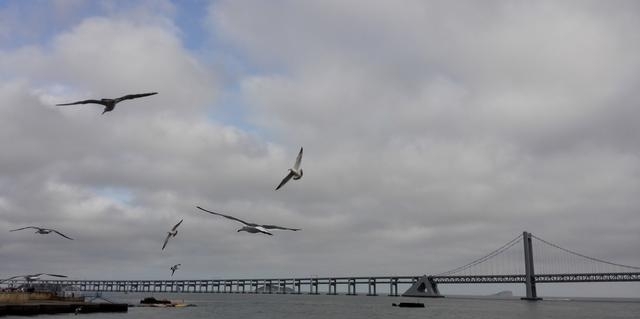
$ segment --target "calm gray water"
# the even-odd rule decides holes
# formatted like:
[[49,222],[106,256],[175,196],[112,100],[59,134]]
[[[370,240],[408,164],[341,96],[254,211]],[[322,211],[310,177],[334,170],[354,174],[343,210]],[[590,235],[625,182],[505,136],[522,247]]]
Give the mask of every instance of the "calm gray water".
[[[290,318],[321,319],[332,318],[367,319],[382,318],[414,318],[499,319],[506,318],[529,319],[539,318],[550,319],[589,319],[640,318],[640,302],[600,301],[553,301],[527,302],[516,299],[512,300],[465,299],[457,298],[423,299],[379,296],[375,297],[361,296],[294,295],[236,294],[157,294],[152,295],[159,299],[183,300],[198,307],[169,308],[131,307],[128,313],[65,315],[43,315],[36,318],[63,318],[70,317],[77,318],[84,317],[93,319],[132,318],[150,319],[177,318],[193,319],[210,318],[238,318],[247,319],[254,318],[267,319],[274,318],[283,319]],[[117,302],[138,303],[141,298],[152,294],[104,294],[110,299]],[[417,301],[425,303],[426,307],[414,309],[393,307],[391,303],[397,303],[402,301]],[[25,318],[23,317],[5,317],[9,318]]]

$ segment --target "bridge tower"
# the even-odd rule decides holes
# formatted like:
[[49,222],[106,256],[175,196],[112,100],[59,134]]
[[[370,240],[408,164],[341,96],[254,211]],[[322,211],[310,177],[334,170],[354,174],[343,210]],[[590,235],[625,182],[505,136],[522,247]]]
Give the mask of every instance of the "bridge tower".
[[533,257],[532,242],[532,234],[524,230],[523,235],[524,250],[525,268],[525,277],[526,293],[526,297],[522,298],[524,300],[540,300],[542,299],[537,297],[535,277]]

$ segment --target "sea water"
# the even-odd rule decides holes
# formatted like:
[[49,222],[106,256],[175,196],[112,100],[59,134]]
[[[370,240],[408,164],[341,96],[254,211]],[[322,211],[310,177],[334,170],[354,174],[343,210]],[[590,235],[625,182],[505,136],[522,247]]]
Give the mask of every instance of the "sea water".
[[[197,305],[193,307],[175,308],[130,307],[127,313],[107,313],[81,314],[76,317],[72,314],[50,315],[41,315],[37,318],[51,318],[84,317],[94,319],[124,319],[129,318],[152,319],[177,318],[194,319],[209,318],[276,319],[298,318],[311,319],[343,318],[358,319],[392,318],[493,319],[511,318],[522,319],[592,319],[640,318],[640,300],[623,299],[591,300],[550,299],[536,302],[514,299],[486,299],[455,297],[439,298],[435,299],[376,296],[263,294],[181,294],[159,293],[132,294],[112,293],[101,295],[115,302],[134,304],[138,304],[141,299],[152,296],[158,299],[167,299]],[[423,302],[426,308],[399,308],[391,305],[400,302]],[[4,317],[13,319],[25,317]]]

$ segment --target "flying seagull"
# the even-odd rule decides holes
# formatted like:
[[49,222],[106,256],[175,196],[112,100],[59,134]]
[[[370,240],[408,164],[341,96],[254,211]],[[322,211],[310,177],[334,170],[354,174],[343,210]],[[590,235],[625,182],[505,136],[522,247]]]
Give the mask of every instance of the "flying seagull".
[[178,226],[182,223],[183,220],[182,220],[176,224],[171,230],[172,231],[167,232],[167,236],[165,239],[162,249],[163,250],[166,246],[170,238],[176,236],[178,232],[177,230]]
[[297,157],[294,165],[293,168],[290,168],[288,173],[276,188],[275,190],[278,190],[292,178],[295,180],[299,180],[303,175],[303,171],[300,167],[302,157],[303,153],[303,149],[302,146]]
[[98,100],[92,99],[74,102],[70,103],[56,104],[57,106],[61,106],[83,104],[101,104],[105,107],[102,113],[103,114],[110,111],[114,109],[116,104],[124,100],[126,100],[144,97],[157,94],[157,92],[151,92],[153,93],[131,94],[127,95],[117,98],[113,99],[109,99],[105,98]]
[[23,278],[28,282],[39,280],[39,278],[43,275],[66,278],[68,276],[62,275],[43,273],[39,273],[37,274],[27,275],[23,275],[15,276],[8,278],[0,280],[0,284],[2,282],[8,281],[19,278]]
[[34,233],[43,234],[48,234],[52,232],[54,232],[61,236],[71,240],[73,240],[73,238],[71,238],[54,229],[43,228],[34,226],[29,226],[27,227],[20,228],[18,229],[10,230],[10,232],[22,230],[32,228],[32,229],[36,229],[36,232]]
[[172,271],[171,275],[172,277],[174,273],[176,273],[174,272],[180,268],[178,267],[182,265],[180,264],[176,264],[171,267],[170,268],[171,272]]
[[233,220],[237,221],[245,225],[240,229],[237,230],[237,232],[244,231],[251,233],[261,233],[269,235],[274,235],[267,230],[275,229],[297,231],[301,229],[288,228],[274,225],[260,225],[253,223],[249,223],[237,218],[207,210],[201,207],[197,206],[198,209],[202,210],[211,214],[217,215]]

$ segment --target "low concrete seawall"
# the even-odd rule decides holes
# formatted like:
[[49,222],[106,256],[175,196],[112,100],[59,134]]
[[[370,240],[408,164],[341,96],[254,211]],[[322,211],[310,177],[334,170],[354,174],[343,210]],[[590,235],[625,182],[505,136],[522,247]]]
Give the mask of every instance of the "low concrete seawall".
[[84,313],[107,312],[128,312],[128,304],[111,304],[103,303],[99,304],[85,303],[47,303],[37,304],[28,303],[24,304],[0,305],[0,316],[12,315],[13,316],[47,314],[68,313]]
[[20,304],[25,303],[29,301],[29,297],[28,294],[22,293],[3,292],[1,293],[0,294],[0,304]]
[[49,292],[0,292],[0,304],[21,304],[36,301],[56,301],[79,302],[83,302],[85,297],[60,297],[53,293]]
[[128,304],[96,303],[84,303],[84,297],[62,297],[50,292],[0,292],[0,316],[12,315],[16,316],[46,314],[69,313],[119,312],[128,312]]

